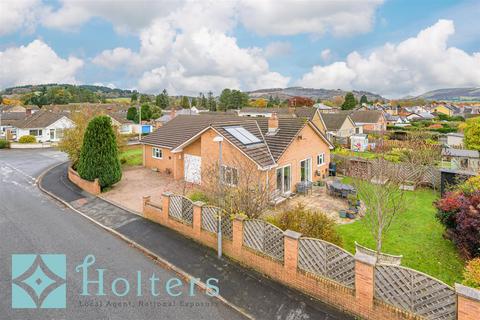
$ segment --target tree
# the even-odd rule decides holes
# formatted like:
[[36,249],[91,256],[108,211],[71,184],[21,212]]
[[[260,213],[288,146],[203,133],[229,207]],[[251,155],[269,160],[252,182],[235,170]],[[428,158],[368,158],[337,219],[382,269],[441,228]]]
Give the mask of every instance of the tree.
[[184,109],[189,109],[190,107],[190,102],[187,96],[182,96],[181,101],[181,107]]
[[192,97],[191,102],[192,107],[195,106],[197,106],[197,99],[194,97]]
[[155,104],[161,108],[161,109],[165,109],[168,108],[169,104],[169,97],[166,89],[164,89],[161,94],[157,95]]
[[[100,115],[100,110],[96,110],[88,108],[80,112],[71,110],[71,118],[75,125],[71,128],[64,130],[62,138],[58,145],[59,149],[67,154],[70,160],[72,168],[76,169],[77,167],[83,143],[85,132],[90,120],[96,116]],[[119,150],[125,145],[126,141],[125,137],[117,130],[115,131],[117,147]]]
[[345,95],[345,100],[342,105],[341,108],[343,110],[350,110],[356,107],[356,101],[354,96],[353,93],[349,92]]
[[[141,107],[141,120],[150,120],[152,116],[152,113],[150,109],[150,105],[148,104],[143,104]],[[137,121],[139,120],[138,118]]]
[[127,112],[127,119],[133,121],[134,121],[138,118],[137,109],[136,107],[130,107]]
[[0,94],[0,104],[4,103],[3,102],[3,98]]
[[131,96],[131,102],[132,104],[137,102],[138,98],[138,93],[135,91],[134,91]]
[[112,125],[110,116],[97,116],[90,121],[85,132],[83,143],[81,150],[77,168],[80,177],[87,180],[92,181],[98,178],[101,187],[104,188],[112,185],[121,180],[122,173],[118,156],[118,149],[115,134]]
[[[376,164],[371,167],[376,169],[373,173],[374,178],[379,183],[373,183],[364,180],[358,179],[353,182],[355,186],[360,200],[363,201],[366,208],[366,213],[365,220],[369,225],[371,234],[375,241],[377,254],[381,253],[383,242],[394,219],[405,211],[406,203],[404,193],[400,188],[401,180],[387,179],[387,171],[392,169],[384,159],[376,159]],[[401,177],[397,173],[396,177]]]
[[360,99],[360,105],[367,104],[368,104],[368,100],[366,96],[367,95],[362,95]]
[[230,89],[226,88],[222,90],[222,91],[219,98],[219,110],[224,111],[225,111],[230,108],[231,102],[231,95],[232,93]]
[[208,92],[207,107],[210,111],[216,111],[217,108],[215,99],[212,92]]
[[267,107],[268,101],[266,99],[262,98],[258,98],[258,99],[251,100],[249,103],[250,106],[258,108],[263,108]]
[[467,120],[464,129],[464,135],[465,145],[468,149],[479,150],[480,152],[480,117],[475,117]]
[[274,107],[275,104],[272,96],[270,94],[268,101],[266,108],[267,106],[267,108],[271,108]]

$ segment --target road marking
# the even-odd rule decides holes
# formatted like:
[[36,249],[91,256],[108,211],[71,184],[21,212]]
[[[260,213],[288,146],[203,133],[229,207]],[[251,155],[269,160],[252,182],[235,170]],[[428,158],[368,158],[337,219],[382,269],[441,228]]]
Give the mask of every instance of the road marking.
[[27,178],[27,182],[29,180],[33,181],[30,183],[35,184],[37,183],[37,179],[21,170],[8,163],[4,161],[0,161],[0,164],[2,164],[11,169],[19,173],[23,176]]

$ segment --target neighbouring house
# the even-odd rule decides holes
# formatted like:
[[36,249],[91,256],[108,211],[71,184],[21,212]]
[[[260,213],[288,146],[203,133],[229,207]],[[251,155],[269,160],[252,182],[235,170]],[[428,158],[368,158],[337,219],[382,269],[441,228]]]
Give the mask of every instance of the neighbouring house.
[[444,161],[450,161],[451,165],[451,169],[467,171],[478,173],[480,166],[480,155],[479,151],[475,150],[460,149],[452,148],[443,148],[442,151],[442,157]]
[[16,125],[26,118],[27,114],[24,112],[0,112],[0,136],[5,138],[9,140],[12,140],[16,138]]
[[363,130],[361,126],[357,126],[350,116],[348,112],[339,112],[337,113],[320,113],[320,117],[322,124],[319,128],[327,137],[332,143],[338,143],[344,145],[348,145],[349,143],[348,139],[353,135],[363,133]]
[[418,112],[416,113],[412,113],[408,114],[405,118],[409,121],[429,120],[431,120],[435,119],[435,115],[429,112]]
[[386,131],[387,122],[384,115],[383,111],[375,110],[366,110],[364,111],[355,111],[350,114],[351,119],[354,121],[355,125],[362,127],[362,132],[369,131],[381,132]]
[[[199,115],[195,116],[179,115],[142,140],[144,153],[143,163],[145,167],[157,170],[171,175],[175,179],[198,184],[215,182],[217,178],[208,174],[210,168],[218,166],[221,149],[222,169],[221,179],[225,184],[236,185],[243,175],[255,173],[260,181],[264,181],[273,194],[287,195],[295,191],[298,182],[315,181],[328,177],[328,165],[330,161],[330,150],[333,146],[319,129],[310,121],[303,118],[280,118],[273,114],[271,118],[261,117],[256,118],[225,115]],[[223,140],[220,147],[218,140]]]
[[438,114],[443,114],[449,116],[453,116],[460,113],[460,109],[452,105],[435,105],[437,106],[433,107],[431,111]]
[[178,110],[174,108],[172,108],[168,111],[169,112],[164,114],[160,117],[154,120],[155,122],[155,127],[158,128],[162,126],[174,118],[179,115],[197,115],[200,113],[196,107],[194,107],[190,109],[180,109]]
[[312,106],[321,112],[327,113],[330,112],[335,112],[335,109],[322,103],[317,103]]
[[23,106],[19,105],[15,106],[6,105],[2,105],[0,109],[0,112],[13,112],[18,113],[16,112],[24,113],[28,115],[32,114],[36,112],[40,111],[40,108],[38,106],[34,105]]
[[25,135],[33,135],[37,140],[37,142],[47,142],[45,141],[58,142],[63,136],[63,131],[74,126],[73,121],[64,113],[60,113],[41,110],[15,124],[16,132],[16,140]]
[[404,127],[410,125],[410,121],[405,117],[397,115],[393,115],[388,113],[384,113],[386,114],[384,115],[387,122],[387,125],[392,126]]
[[112,121],[112,125],[117,128],[118,132],[122,134],[130,134],[135,133],[135,126],[138,126],[132,121],[127,119],[126,117],[126,113],[122,112],[112,112],[107,114],[111,119]]
[[294,108],[281,108],[277,107],[273,108],[264,108],[248,107],[244,107],[244,108],[237,110],[238,115],[244,117],[265,117],[269,118],[275,113],[279,117],[285,117],[293,116]]
[[192,106],[190,110],[196,113],[200,113],[209,112],[209,110],[200,106]]

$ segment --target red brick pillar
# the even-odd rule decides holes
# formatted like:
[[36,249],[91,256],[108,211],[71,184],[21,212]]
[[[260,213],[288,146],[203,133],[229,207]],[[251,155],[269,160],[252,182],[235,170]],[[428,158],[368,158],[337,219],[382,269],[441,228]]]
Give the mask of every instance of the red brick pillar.
[[240,257],[241,255],[243,243],[243,233],[244,223],[245,217],[237,215],[233,221],[232,220],[233,226],[232,245],[234,258],[236,257]]
[[151,198],[151,196],[143,196],[143,200],[142,203],[143,201],[142,212],[144,217],[145,217],[146,209],[145,210],[146,205],[150,202]]
[[302,234],[291,230],[285,230],[284,233],[284,266],[285,272],[287,276],[289,275],[296,274],[297,270],[298,260],[299,240]]
[[475,320],[480,318],[480,290],[469,287],[459,284],[455,284],[455,288],[457,293],[457,307],[458,313],[457,320]]
[[375,257],[357,252],[355,256],[355,292],[357,305],[361,314],[367,314],[373,309],[374,293],[374,276],[376,260],[376,257]]
[[202,208],[204,204],[202,201],[197,201],[193,203],[193,235],[196,239],[200,237],[201,227],[201,220]]
[[168,221],[169,211],[170,197],[174,194],[170,192],[164,192],[162,195],[162,210],[160,220],[161,218],[162,223],[166,223]]

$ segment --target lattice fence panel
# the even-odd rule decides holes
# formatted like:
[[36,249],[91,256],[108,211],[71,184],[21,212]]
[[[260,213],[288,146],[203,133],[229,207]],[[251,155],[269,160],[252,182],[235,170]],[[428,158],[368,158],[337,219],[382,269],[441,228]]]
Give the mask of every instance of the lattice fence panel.
[[220,208],[211,206],[203,206],[202,208],[201,227],[202,229],[210,232],[215,233],[217,232],[217,223],[218,215],[220,211]]
[[388,265],[376,265],[375,276],[375,297],[399,308],[409,311],[426,319],[445,320],[456,319],[457,315],[456,306],[456,297],[454,289],[443,283],[422,273],[405,267]]
[[169,214],[170,216],[188,224],[193,224],[193,202],[187,198],[180,195],[172,195],[170,197]]
[[190,199],[183,197],[182,198],[182,220],[188,224],[193,224],[193,203]]
[[222,222],[222,237],[227,239],[232,240],[233,238],[233,223],[229,216],[225,217],[225,215],[222,219],[221,224]]
[[284,257],[284,246],[283,231],[275,226],[262,220],[247,220],[244,225],[244,245],[261,252],[274,258],[283,261]]
[[355,261],[353,255],[346,251],[328,242],[319,239],[309,238],[301,238],[299,246],[299,269],[317,274],[340,283],[348,287],[353,288],[355,279]]
[[173,195],[171,197],[170,195],[169,208],[169,216],[170,216],[179,220],[183,219],[182,218],[182,210],[183,196]]

